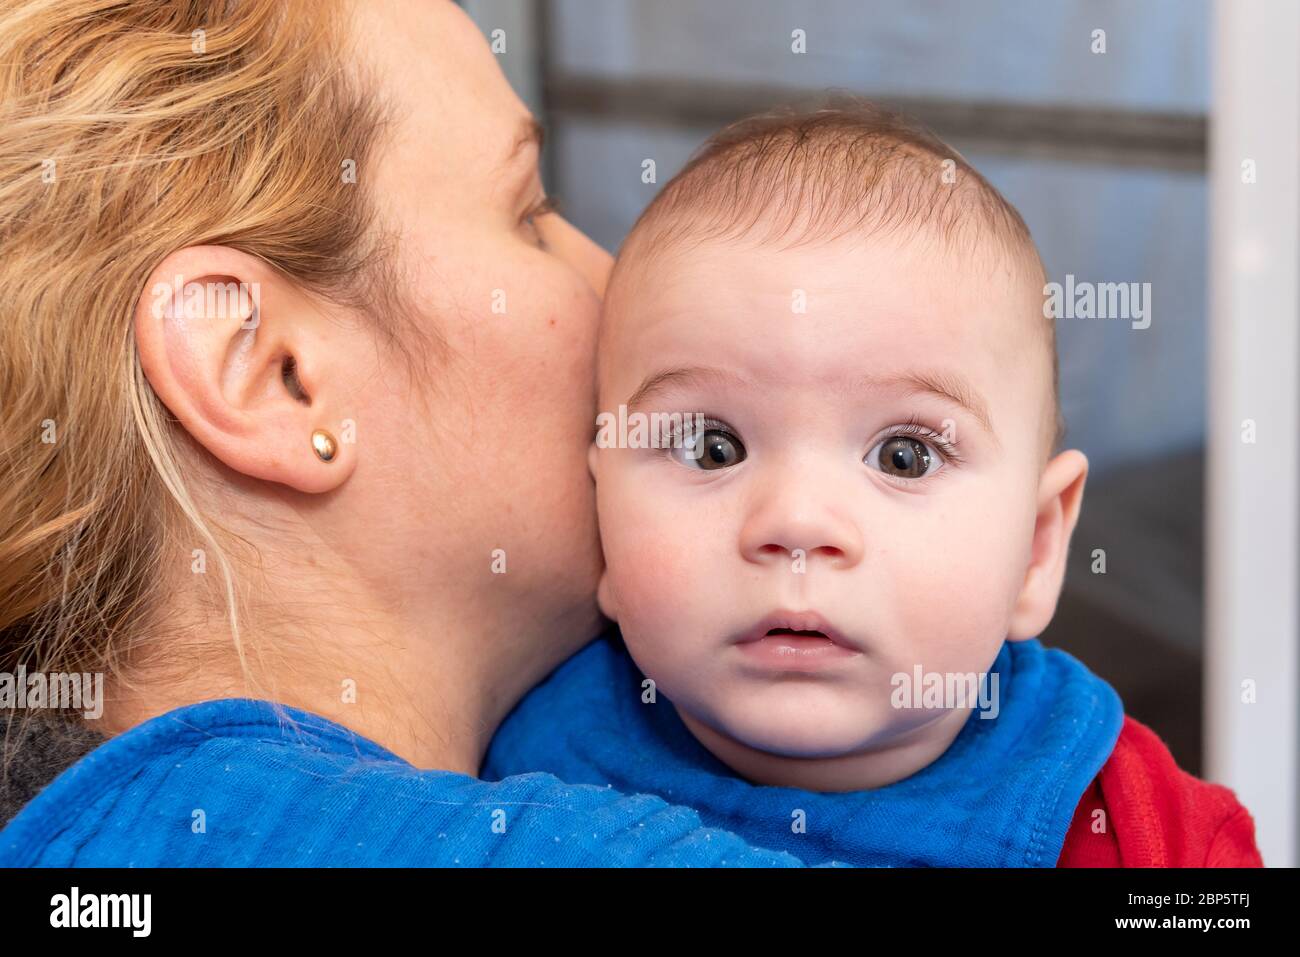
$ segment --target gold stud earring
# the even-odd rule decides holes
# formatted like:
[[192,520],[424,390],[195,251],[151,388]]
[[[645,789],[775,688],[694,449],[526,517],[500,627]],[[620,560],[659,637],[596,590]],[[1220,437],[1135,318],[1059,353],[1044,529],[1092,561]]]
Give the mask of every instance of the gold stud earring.
[[329,432],[317,429],[312,434],[312,446],[318,457],[324,462],[331,462],[335,457],[337,449],[335,440]]

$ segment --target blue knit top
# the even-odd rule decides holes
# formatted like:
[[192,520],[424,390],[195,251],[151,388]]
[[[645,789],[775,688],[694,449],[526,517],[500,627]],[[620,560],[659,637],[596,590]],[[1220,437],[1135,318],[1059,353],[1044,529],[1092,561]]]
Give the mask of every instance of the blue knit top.
[[989,673],[998,675],[998,711],[974,709],[953,743],[934,763],[886,787],[849,793],[825,793],[753,784],[728,769],[693,737],[662,693],[654,703],[643,703],[643,677],[615,632],[588,645],[524,698],[499,729],[490,746],[482,774],[487,778],[544,770],[571,782],[610,786],[624,793],[649,793],[698,810],[704,822],[762,846],[785,850],[807,861],[833,860],[859,866],[1055,866],[1078,801],[1115,747],[1123,721],[1122,703],[1114,690],[1072,656],[1034,640],[1005,642]]
[[108,740],[58,777],[0,831],[0,866],[340,866],[438,865],[449,866],[800,866],[794,855],[760,849],[727,832],[703,826],[696,811],[649,796],[626,796],[610,788],[567,784],[548,774],[525,774],[490,783],[458,773],[417,769],[373,742],[319,716],[255,699],[212,700],[172,711]]

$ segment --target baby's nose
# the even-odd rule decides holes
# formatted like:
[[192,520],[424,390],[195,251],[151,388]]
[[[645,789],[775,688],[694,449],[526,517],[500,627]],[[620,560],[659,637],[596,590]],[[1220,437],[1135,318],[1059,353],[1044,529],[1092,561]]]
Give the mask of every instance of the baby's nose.
[[740,545],[743,558],[754,563],[790,562],[799,570],[798,564],[801,560],[806,563],[824,562],[835,568],[850,568],[862,559],[863,545],[861,533],[855,522],[836,510],[831,503],[786,496],[763,504],[751,515],[742,530]]

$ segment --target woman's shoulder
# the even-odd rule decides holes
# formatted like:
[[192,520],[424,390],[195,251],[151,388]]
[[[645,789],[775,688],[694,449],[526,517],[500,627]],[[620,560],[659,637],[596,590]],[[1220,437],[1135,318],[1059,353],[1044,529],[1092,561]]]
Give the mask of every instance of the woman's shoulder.
[[[625,649],[618,631],[613,629],[577,651],[517,704],[495,732],[485,757],[482,773],[491,780],[526,771],[547,771],[569,780],[592,784],[620,786],[610,772],[625,769],[628,762],[646,761],[657,767],[655,753],[661,743],[647,722],[650,713],[644,706],[648,684]],[[645,782],[630,791],[654,790]]]
[[521,775],[490,783],[453,772],[419,770],[369,740],[319,716],[263,701],[227,699],[197,704],[162,715],[104,743],[58,777],[0,832],[0,866],[262,866],[709,865],[794,866],[800,862],[787,855],[754,848],[727,832],[703,828],[696,812],[647,796],[628,797],[607,788],[567,785],[548,774]]

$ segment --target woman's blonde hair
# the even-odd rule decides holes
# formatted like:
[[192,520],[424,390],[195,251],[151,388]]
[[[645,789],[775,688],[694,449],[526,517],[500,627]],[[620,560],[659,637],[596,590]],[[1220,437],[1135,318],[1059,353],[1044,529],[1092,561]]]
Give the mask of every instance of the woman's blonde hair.
[[0,670],[118,671],[141,637],[157,631],[175,556],[189,560],[196,536],[214,570],[217,600],[239,645],[238,592],[220,527],[200,513],[180,469],[183,435],[142,374],[133,334],[135,308],[150,274],[169,253],[192,244],[221,244],[258,257],[304,288],[348,306],[373,304],[393,290],[391,243],[380,240],[367,197],[350,171],[364,166],[384,123],[375,102],[344,69],[344,31],[339,10],[329,4],[286,4],[278,0],[140,0],[0,0]]

